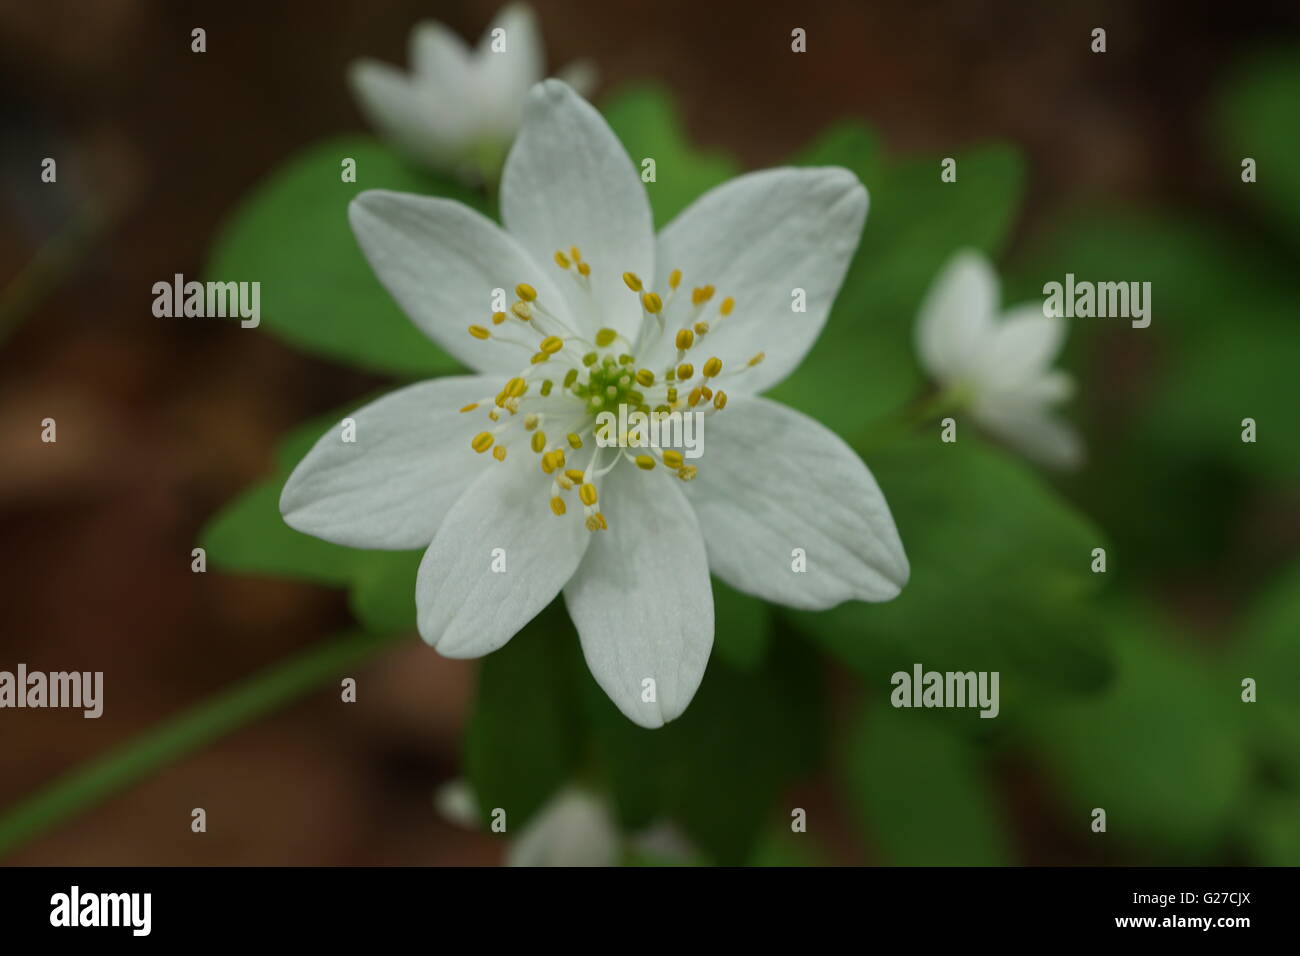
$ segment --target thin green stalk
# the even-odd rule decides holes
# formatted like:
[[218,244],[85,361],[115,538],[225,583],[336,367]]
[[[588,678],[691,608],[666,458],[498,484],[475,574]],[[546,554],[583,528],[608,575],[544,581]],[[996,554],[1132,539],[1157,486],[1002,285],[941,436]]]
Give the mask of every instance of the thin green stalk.
[[208,700],[60,778],[0,816],[0,856],[103,801],[158,770],[316,688],[326,680],[390,647],[405,634],[375,635],[351,632],[319,645],[217,693]]

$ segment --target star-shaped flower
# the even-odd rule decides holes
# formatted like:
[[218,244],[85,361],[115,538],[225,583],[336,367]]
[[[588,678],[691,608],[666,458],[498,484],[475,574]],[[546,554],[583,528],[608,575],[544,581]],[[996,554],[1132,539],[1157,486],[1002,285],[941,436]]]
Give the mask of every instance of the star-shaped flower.
[[[453,201],[380,191],[362,193],[349,207],[353,230],[378,276],[419,328],[479,374],[440,379],[399,389],[356,412],[354,443],[335,430],[323,436],[288,479],[280,507],[290,526],[341,545],[383,549],[426,548],[415,589],[420,634],[447,657],[478,657],[501,647],[562,590],[592,674],[626,716],[653,728],[682,714],[701,681],[714,637],[710,571],[743,592],[796,608],[823,609],[847,600],[883,601],[895,596],[908,578],[908,564],[887,504],[868,469],[845,443],[818,422],[758,395],[793,371],[819,334],[857,244],[868,204],[867,191],[849,171],[836,168],[775,169],[742,176],[705,194],[655,237],[646,191],[624,149],[599,114],[564,84],[551,79],[535,87],[503,175],[500,206],[506,228]],[[702,429],[703,456],[692,460],[678,447],[617,447],[619,429],[602,429],[598,416],[617,409],[685,416]],[[491,302],[510,288],[515,301],[493,312]]]
[[1042,303],[1030,303],[1011,309],[999,318],[999,283],[991,264],[980,253],[968,250],[957,253],[935,280],[921,306],[916,327],[917,350],[923,367],[983,428],[1037,462],[1055,467],[1074,467],[1082,458],[1081,443],[1074,429],[1051,412],[1050,407],[1069,398],[1074,389],[1070,375],[1050,367],[1063,346],[1066,325],[1061,317],[1045,315]]
[[[373,59],[356,60],[349,69],[349,80],[365,116],[387,139],[418,163],[471,180],[495,181],[520,121],[523,105],[530,87],[545,77],[545,56],[535,16],[526,4],[513,4],[502,9],[473,51],[458,36],[441,23],[426,20],[413,30],[410,41],[410,75]],[[594,85],[594,69],[584,60],[559,71],[561,76],[580,90]]]

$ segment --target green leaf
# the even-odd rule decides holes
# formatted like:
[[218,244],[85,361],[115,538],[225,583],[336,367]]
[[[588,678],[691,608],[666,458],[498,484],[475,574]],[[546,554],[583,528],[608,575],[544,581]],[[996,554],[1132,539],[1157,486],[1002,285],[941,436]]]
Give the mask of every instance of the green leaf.
[[[891,674],[919,663],[934,671],[1002,671],[1003,720],[1019,719],[1029,696],[1092,692],[1105,685],[1109,673],[1105,649],[1095,642],[1086,596],[1099,582],[1090,570],[1093,548],[1106,546],[1101,533],[1054,494],[1026,465],[966,437],[951,445],[939,442],[937,431],[868,455],[868,461],[890,506],[911,564],[911,578],[897,599],[879,604],[851,602],[824,612],[787,612],[796,624],[883,690]],[[1008,672],[1027,679],[1008,680]]]
[[926,712],[895,710],[882,699],[866,711],[852,737],[847,770],[854,807],[868,836],[891,864],[933,866],[995,866],[1009,863],[1008,839],[976,747],[965,737],[951,733]]
[[815,656],[788,641],[776,640],[761,671],[736,670],[715,654],[696,697],[681,718],[655,731],[637,727],[620,714],[591,680],[588,685],[589,718],[596,733],[601,765],[606,770],[619,817],[627,829],[635,830],[661,820],[677,821],[691,841],[715,863],[738,865],[748,860],[784,786],[814,769],[821,756],[822,726],[820,676]]
[[772,621],[769,607],[763,601],[738,592],[714,577],[713,590],[715,625],[715,651],[732,666],[745,670],[753,670],[761,665],[771,641],[771,629]]
[[872,133],[863,128],[845,125],[833,128],[798,159],[800,165],[837,165],[850,169],[867,185],[871,200],[862,240],[822,335],[800,368],[770,395],[809,414],[851,441],[872,422],[896,411],[919,393],[925,383],[913,353],[913,324],[924,293],[948,259],[961,248],[975,248],[997,256],[1018,207],[1024,173],[1018,153],[1005,146],[987,146],[956,154],[958,177],[954,184],[940,181],[940,158],[884,164]]
[[[372,370],[406,376],[428,376],[457,369],[457,363],[424,336],[404,314],[377,280],[357,245],[347,219],[347,203],[362,190],[378,188],[450,198],[483,210],[483,199],[463,187],[413,169],[377,140],[360,135],[326,140],[296,156],[252,192],[229,219],[215,245],[205,274],[214,281],[260,281],[262,325],[293,345],[316,354]],[[357,183],[341,182],[341,163],[344,158],[356,159]]]
[[738,174],[738,167],[733,159],[719,151],[703,151],[693,145],[684,132],[669,94],[659,86],[639,86],[619,91],[605,101],[604,116],[640,171],[644,159],[651,158],[655,161],[655,181],[645,184],[651,202],[656,228],[661,229],[697,197]]
[[494,808],[506,810],[508,832],[516,833],[551,796],[576,776],[584,747],[581,670],[578,640],[558,601],[500,648],[482,660],[478,687],[465,740],[465,768],[486,825],[490,825]]
[[1269,794],[1242,817],[1246,841],[1254,864],[1268,866],[1293,867],[1300,866],[1300,799],[1294,794]]
[[424,554],[423,550],[408,551],[370,551],[358,552],[359,560],[351,580],[350,606],[358,621],[373,634],[415,630],[417,625],[415,594],[417,572]]
[[[1300,123],[1295,122],[1300,106],[1300,48],[1289,47],[1272,51],[1246,64],[1222,95],[1216,109],[1224,160],[1224,176],[1256,204],[1260,211],[1287,232],[1294,243],[1300,248]],[[1241,162],[1247,156],[1257,161],[1257,183],[1241,183]]]
[[1210,860],[1240,809],[1246,783],[1247,761],[1242,731],[1237,682],[1205,667],[1201,660],[1154,635],[1158,628],[1131,611],[1115,615],[1114,640],[1117,680],[1105,695],[1042,706],[1027,731],[1067,804],[1073,825],[1086,834],[1093,808],[1106,810],[1107,838],[1129,848],[1154,847],[1188,861]]

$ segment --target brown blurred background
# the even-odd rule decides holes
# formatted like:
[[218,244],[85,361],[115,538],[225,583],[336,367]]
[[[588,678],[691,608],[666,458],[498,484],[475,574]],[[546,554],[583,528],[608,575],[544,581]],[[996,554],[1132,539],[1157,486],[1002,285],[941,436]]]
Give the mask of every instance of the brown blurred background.
[[[11,283],[44,245],[100,209],[109,221],[48,285],[27,289],[32,307],[0,332],[0,614],[0,668],[104,670],[108,707],[99,721],[68,711],[0,712],[0,807],[7,806],[71,767],[230,683],[335,631],[348,620],[341,595],[297,584],[189,571],[198,528],[229,498],[268,471],[272,443],[289,427],[383,383],[225,323],[153,318],[151,284],[174,274],[200,275],[214,231],[248,189],[303,145],[364,125],[342,82],[346,63],[363,54],[405,65],[408,29],[420,18],[436,17],[476,41],[497,2],[192,3],[164,0],[0,1],[0,286]],[[606,89],[650,76],[669,86],[699,144],[730,150],[751,167],[778,163],[833,120],[852,115],[872,122],[891,151],[937,150],[999,137],[1019,144],[1030,162],[1029,200],[1016,237],[1020,244],[1062,207],[1098,195],[1218,205],[1204,160],[1204,99],[1237,54],[1300,28],[1300,5],[1165,2],[783,2],[668,0],[642,4],[536,0],[551,64],[594,58]],[[364,670],[359,704],[340,709],[333,687],[202,752],[8,858],[18,864],[423,864],[496,862],[496,844],[438,820],[430,802],[434,785],[457,775],[459,735],[473,685],[473,662],[447,661],[413,641]],[[1074,854],[1035,819],[1035,796],[1016,797],[1028,861],[1068,862]],[[824,848],[837,861],[872,859],[846,828]],[[39,183],[40,159],[58,157],[58,186]],[[790,29],[808,30],[809,54],[789,55]],[[189,810],[207,808],[208,834],[190,834]],[[1106,27],[1109,52],[1089,53],[1089,31]],[[39,422],[58,419],[58,444],[41,444]],[[207,29],[208,53],[190,53],[190,29]],[[802,799],[834,810],[824,787]]]

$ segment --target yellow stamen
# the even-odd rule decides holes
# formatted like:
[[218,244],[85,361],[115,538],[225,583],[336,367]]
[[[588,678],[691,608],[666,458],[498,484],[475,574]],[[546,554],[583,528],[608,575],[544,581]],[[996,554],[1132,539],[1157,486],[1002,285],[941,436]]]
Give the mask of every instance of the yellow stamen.
[[525,283],[521,283],[516,286],[516,293],[520,299],[530,303],[537,299],[538,295],[534,287]]
[[637,455],[635,461],[636,465],[643,470],[650,471],[655,467],[655,461],[653,457],[647,454]]
[[484,431],[475,436],[471,443],[471,447],[478,453],[482,453],[488,450],[493,444],[495,440],[493,435],[489,432]]
[[713,397],[713,404],[715,408],[720,411],[727,405],[727,394],[723,391],[719,390]]
[[748,362],[748,367],[753,367],[759,365],[765,358],[765,353],[760,351],[760,352],[754,355]]
[[684,462],[683,456],[681,452],[674,450],[665,450],[662,454],[663,461],[666,466],[675,470],[679,469],[683,466]]
[[700,401],[702,393],[702,387],[695,387],[690,391],[688,398],[688,402],[691,407],[696,406]]
[[562,250],[557,250],[554,255],[554,259],[557,265],[564,269],[568,269],[571,265],[571,261]]
[[677,477],[683,481],[692,481],[698,474],[698,468],[695,466],[685,466],[677,471]]
[[704,336],[709,330],[709,324],[705,321],[699,321],[694,324],[693,328],[698,336]]
[[644,368],[637,371],[635,376],[637,383],[643,387],[649,387],[653,385],[655,381],[655,376],[653,371]]
[[719,313],[724,316],[730,315],[734,308],[735,302],[732,297],[727,297],[721,302],[719,309]]
[[582,256],[577,246],[571,246],[569,250],[570,258],[575,262],[580,263],[582,260]]
[[590,277],[590,267],[588,263],[584,262],[578,262],[577,267],[578,272],[584,277]]
[[583,471],[576,469],[566,470],[565,474],[568,478],[576,482],[582,482],[585,476]]
[[689,329],[681,329],[676,335],[675,343],[677,348],[682,351],[690,349],[694,342],[694,333]]
[[536,431],[533,435],[530,441],[530,446],[535,453],[540,453],[545,449],[546,443],[546,434],[542,431]]
[[595,512],[586,518],[585,524],[588,531],[594,532],[600,530],[607,530],[608,525],[602,513]]
[[531,364],[536,365],[547,361],[549,357],[546,352],[538,352],[531,357],[530,362]]
[[715,291],[714,287],[710,285],[693,289],[692,294],[692,303],[695,305],[701,305],[711,299]]
[[548,355],[552,355],[558,352],[563,348],[564,344],[563,340],[557,336],[548,336],[540,343],[539,348],[542,352]]
[[591,506],[595,505],[598,499],[597,490],[594,484],[588,483],[583,483],[579,489],[579,496],[584,505]]
[[531,431],[536,428],[539,423],[539,416],[535,413],[528,413],[524,419],[524,430]]
[[471,325],[467,328],[470,334],[477,339],[484,340],[489,339],[491,335],[490,331],[486,328],[478,325]]
[[575,433],[569,433],[567,437],[568,442],[573,449],[580,449],[584,446],[581,437]]
[[555,496],[550,499],[550,506],[553,513],[557,516],[563,516],[566,512],[566,505],[562,498]]
[[505,321],[507,317],[505,312],[493,312],[492,321],[494,325],[499,325]]
[[641,279],[635,273],[629,272],[625,272],[622,277],[624,282],[631,291],[636,292],[640,292],[644,289]]
[[680,269],[675,269],[670,273],[669,280],[669,285],[671,290],[675,291],[680,284],[682,277],[682,273]]
[[497,461],[501,462],[505,461],[507,454],[506,446],[502,445],[497,445],[492,452],[493,456]]
[[476,403],[471,403],[461,408],[460,411],[461,413],[465,413],[473,411],[479,407],[479,403],[475,402]]
[[702,369],[703,375],[707,378],[715,377],[722,371],[722,363],[720,359],[716,357],[710,357],[704,364]]
[[611,344],[616,339],[618,334],[615,330],[608,328],[603,328],[597,331],[595,338],[595,344],[599,347],[606,347]]
[[678,380],[684,382],[689,381],[694,375],[694,368],[692,363],[682,363],[676,370]]
[[651,314],[658,314],[662,309],[662,300],[656,293],[650,292],[646,292],[641,295],[641,300],[644,310]]
[[531,319],[531,308],[526,301],[517,301],[511,307],[511,312],[523,321],[527,321]]

